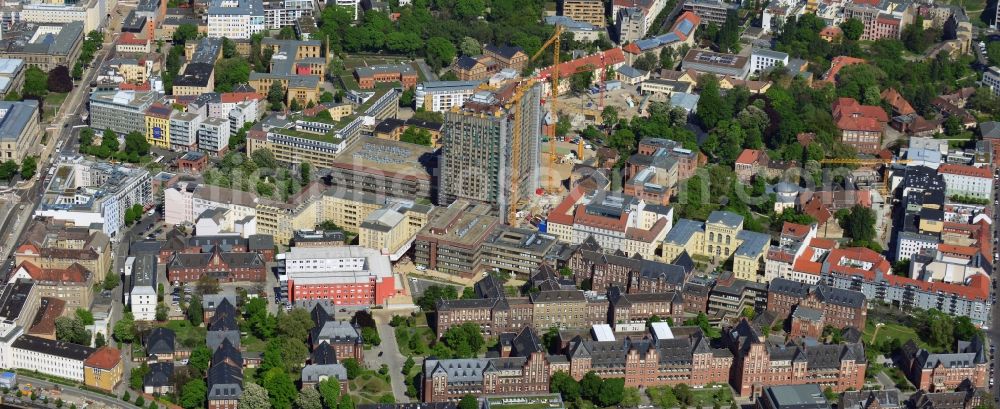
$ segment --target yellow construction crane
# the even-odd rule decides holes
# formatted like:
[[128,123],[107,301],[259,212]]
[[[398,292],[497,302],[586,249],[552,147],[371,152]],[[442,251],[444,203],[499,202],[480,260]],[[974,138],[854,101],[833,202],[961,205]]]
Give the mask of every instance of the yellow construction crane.
[[[563,31],[562,25],[556,25],[554,35],[547,40],[531,58],[531,62],[537,60],[548,47],[552,45],[553,57],[553,67],[551,76],[552,88],[551,104],[552,108],[553,118],[558,124],[558,115],[557,104],[559,84],[560,44],[560,38]],[[549,157],[550,161],[549,184],[549,189],[556,190],[556,184],[553,167],[556,162],[556,148],[554,134],[549,141]],[[582,138],[580,142],[582,145]]]
[[824,165],[846,165],[869,166],[883,166],[883,184],[879,187],[879,192],[885,201],[890,190],[889,169],[888,165],[895,164],[908,164],[911,160],[901,159],[886,159],[876,158],[874,159],[824,159],[819,162]]
[[511,114],[511,119],[513,123],[513,128],[511,146],[511,155],[510,196],[508,199],[508,214],[507,223],[512,226],[518,227],[517,209],[521,204],[519,181],[521,177],[520,171],[522,130],[522,119],[521,100],[525,94],[535,85],[535,79],[529,78],[522,81],[517,87],[511,98],[505,103],[505,107]]

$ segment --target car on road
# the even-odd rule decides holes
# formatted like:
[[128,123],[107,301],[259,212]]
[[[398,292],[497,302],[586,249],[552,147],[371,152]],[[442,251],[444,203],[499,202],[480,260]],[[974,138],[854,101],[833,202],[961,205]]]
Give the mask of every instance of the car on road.
[[417,265],[416,268],[417,271],[424,271],[428,268],[426,266],[422,265]]

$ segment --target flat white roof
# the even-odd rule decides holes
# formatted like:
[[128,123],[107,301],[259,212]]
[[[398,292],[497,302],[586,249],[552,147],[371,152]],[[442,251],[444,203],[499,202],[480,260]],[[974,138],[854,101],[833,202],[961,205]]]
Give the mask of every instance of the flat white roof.
[[609,324],[596,324],[598,325],[593,325],[592,330],[596,341],[615,341],[615,336],[611,327]]
[[674,338],[671,328],[667,322],[656,322],[651,324],[651,330],[656,340],[670,339]]

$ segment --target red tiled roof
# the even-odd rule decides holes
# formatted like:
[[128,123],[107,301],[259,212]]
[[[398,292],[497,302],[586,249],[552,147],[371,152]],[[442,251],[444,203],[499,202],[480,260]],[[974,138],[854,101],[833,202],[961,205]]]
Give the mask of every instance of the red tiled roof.
[[819,275],[822,273],[822,264],[818,262],[810,261],[815,254],[815,250],[811,247],[807,247],[795,262],[793,265],[793,271],[810,274]]
[[989,169],[985,168],[980,168],[966,165],[946,164],[941,164],[938,169],[939,173],[943,173],[966,176],[984,178],[989,179],[993,177]]
[[[620,64],[625,62],[624,54],[622,48],[616,48],[601,52],[592,55],[561,63],[559,66],[559,73],[560,79],[569,77],[578,72],[588,65],[592,66],[596,69],[602,66],[610,66]],[[553,67],[550,66],[540,71],[538,78],[544,80],[551,77]],[[602,65],[602,55],[604,56]]]
[[968,257],[973,257],[977,254],[978,250],[974,247],[964,246],[960,246],[942,243],[939,243],[938,248],[939,251],[946,254],[950,254]]
[[141,84],[121,83],[118,86],[119,90],[128,91],[126,90],[143,91],[151,91],[151,85],[148,81]]
[[[876,281],[877,277],[895,287],[902,287],[909,286],[916,287],[928,292],[939,292],[969,299],[984,300],[989,297],[990,289],[990,279],[986,275],[978,274],[971,277],[967,285],[951,283],[922,281],[891,274],[891,265],[883,256],[867,248],[833,249],[827,257],[825,264],[831,272],[852,276],[859,276],[868,281]],[[840,260],[845,258],[868,262],[876,264],[870,269],[863,269],[850,266],[839,265]]]
[[220,94],[220,101],[223,103],[237,103],[252,99],[258,100],[259,101],[264,99],[264,96],[259,93],[253,92],[230,92]]
[[802,212],[812,217],[820,224],[825,224],[832,216],[832,214],[828,208],[823,204],[821,200],[815,196],[802,206]]
[[828,26],[824,28],[819,32],[820,37],[830,37],[830,38],[842,35],[842,30],[836,26]]
[[698,15],[691,11],[685,11],[676,19],[672,26],[670,30],[682,40],[680,41],[685,41],[687,39],[687,35],[682,31],[679,30],[679,26],[686,20],[690,22],[695,29],[700,26],[701,20]]
[[118,44],[133,45],[144,45],[148,44],[149,39],[141,39],[137,37],[134,33],[129,32],[125,32],[120,35],[119,39]]
[[23,261],[18,268],[23,268],[34,281],[56,281],[78,283],[85,283],[87,280],[88,272],[85,268],[78,264],[74,263],[66,269],[43,269],[27,261]]
[[752,164],[757,163],[763,153],[763,150],[748,149],[744,149],[736,160],[735,164]]
[[881,98],[885,101],[900,115],[908,115],[916,112],[905,98],[897,91],[893,88],[888,88],[881,92]]
[[788,235],[796,237],[803,237],[807,235],[810,230],[810,226],[795,223],[787,222],[787,221],[783,223],[782,230],[782,235]]
[[862,105],[852,98],[841,97],[836,100],[832,107],[833,116],[838,128],[842,130],[851,130],[875,132],[881,132],[886,122],[888,122],[888,116],[882,108],[876,106]]
[[820,238],[814,238],[810,241],[809,246],[811,247],[829,250],[836,247],[836,242],[832,240],[828,239]]
[[901,23],[899,19],[892,18],[890,17],[880,16],[876,18],[876,23],[882,25],[897,26]]
[[836,77],[841,69],[849,65],[861,64],[867,62],[863,59],[846,56],[836,56],[831,62],[831,66],[822,77],[822,80],[831,82],[836,80]]
[[106,370],[110,370],[116,367],[121,362],[121,352],[116,348],[109,346],[105,346],[98,349],[94,352],[83,362],[86,367],[92,367]]
[[565,225],[572,225],[574,217],[571,210],[581,198],[585,195],[585,191],[582,186],[577,185],[566,198],[550,211],[547,218],[549,222],[552,222]]

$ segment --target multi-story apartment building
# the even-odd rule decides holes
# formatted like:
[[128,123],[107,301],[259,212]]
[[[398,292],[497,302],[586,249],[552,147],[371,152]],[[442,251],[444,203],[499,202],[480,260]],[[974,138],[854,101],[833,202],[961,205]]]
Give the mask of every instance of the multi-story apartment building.
[[299,19],[306,16],[312,16],[314,12],[314,3],[310,0],[271,0],[263,2],[263,6],[265,15],[265,26],[269,29],[280,29],[287,26],[294,26]]
[[734,12],[738,9],[739,5],[732,3],[728,3],[721,0],[685,0],[682,4],[682,10],[694,12],[700,19],[701,25],[714,24],[721,27],[725,22],[730,12]]
[[443,273],[470,276],[477,274],[482,268],[482,245],[493,231],[501,224],[497,217],[490,215],[490,207],[486,205],[474,205],[464,200],[457,200],[447,207],[438,209],[426,225],[415,238],[415,263]]
[[26,335],[21,335],[8,345],[12,353],[13,363],[10,367],[32,371],[56,377],[84,383],[84,361],[95,353],[95,349],[87,346]]
[[285,274],[281,280],[287,280],[288,296],[289,301],[323,299],[337,305],[383,305],[389,297],[395,295],[396,291],[389,257],[373,249],[355,246],[329,248],[307,248],[293,247],[285,255]]
[[333,186],[349,189],[382,197],[392,197],[410,200],[425,200],[432,203],[436,198],[436,187],[432,180],[433,148],[380,138],[362,137],[359,141],[346,149],[333,160],[331,170],[331,179]]
[[607,252],[621,251],[627,256],[638,254],[645,258],[653,258],[661,240],[671,231],[673,224],[673,209],[665,206],[647,204],[638,198],[604,190],[599,190],[587,195],[581,186],[577,186],[562,202],[549,212],[548,223],[548,232],[562,241],[574,244],[581,244],[591,236]]
[[989,363],[984,344],[977,334],[971,341],[958,341],[955,353],[933,353],[917,346],[912,340],[907,342],[902,348],[903,364],[901,368],[910,380],[918,389],[931,392],[943,392],[952,391],[959,387],[963,382],[970,382],[975,388],[986,388],[988,383],[988,373]]
[[223,156],[228,149],[229,141],[231,134],[229,127],[230,123],[227,119],[219,118],[205,118],[198,126],[198,150],[210,155],[219,157]]
[[36,67],[47,72],[58,66],[73,67],[80,54],[84,38],[84,22],[78,20],[62,24],[15,24],[5,27],[3,37],[0,41],[0,49],[4,50],[4,58],[22,59],[26,65]]
[[882,38],[899,39],[903,29],[907,25],[913,23],[917,10],[914,4],[906,2],[899,3],[886,0],[872,2],[855,1],[847,3],[843,10],[845,19],[858,19],[864,24],[864,30],[860,38],[862,40],[874,41]]
[[262,32],[267,28],[266,23],[264,7],[261,0],[214,0],[209,3],[207,14],[208,36],[212,38],[249,39],[252,35]]
[[126,290],[129,304],[136,320],[145,321],[152,321],[156,319],[157,296],[157,257],[151,254],[128,257],[126,261],[126,269],[129,273],[127,281],[131,285]]
[[115,132],[122,135],[132,132],[137,132],[146,135],[146,125],[145,116],[148,109],[161,98],[160,94],[154,91],[99,91],[90,94],[90,113],[89,120],[91,128],[98,132],[110,129]]
[[55,164],[53,174],[42,194],[42,198],[33,215],[68,221],[77,226],[101,225],[104,233],[115,240],[124,223],[125,212],[135,205],[146,206],[152,204],[150,177],[148,170],[85,160],[82,156],[65,159]]
[[881,149],[881,141],[885,126],[888,122],[888,117],[885,111],[880,107],[859,104],[855,99],[842,97],[835,101],[832,109],[834,120],[841,133],[842,142],[857,149],[860,153],[875,154]]
[[70,222],[48,218],[38,218],[30,222],[24,240],[14,251],[15,263],[19,265],[24,262],[28,262],[43,269],[51,268],[62,269],[77,264],[92,272],[105,272],[110,269],[113,257],[108,236],[94,226],[74,226]]
[[200,113],[194,112],[173,111],[171,115],[169,123],[170,133],[170,149],[174,150],[187,151],[197,150],[198,145],[198,133],[201,124],[204,118]]
[[37,146],[41,134],[39,104],[34,99],[25,101],[0,101],[0,156],[5,161],[11,160],[19,163]]
[[171,148],[171,134],[170,130],[171,116],[173,111],[172,107],[154,102],[145,112],[145,130],[144,135],[151,146],[166,149]]
[[422,108],[426,111],[439,112],[449,111],[454,107],[460,107],[477,92],[482,81],[429,81],[416,84],[415,93],[416,108]]
[[941,164],[938,168],[938,172],[943,176],[946,188],[945,193],[948,197],[959,196],[969,197],[989,200],[992,196],[992,176],[989,168],[982,168],[965,165],[947,164]]
[[172,91],[173,95],[188,96],[199,96],[214,91],[215,68],[213,63],[204,62],[200,62],[196,60],[189,63],[184,66],[181,71],[174,79]]
[[994,95],[1000,95],[1000,67],[992,66],[983,72],[983,77],[982,81],[983,85],[987,87],[992,91]]
[[[521,137],[519,146],[513,147],[515,133],[522,135],[541,135],[541,112],[539,108],[542,87],[535,86],[525,92],[515,108],[507,106],[512,90],[519,85],[511,82],[501,90],[494,92],[483,91],[477,93],[459,109],[445,113],[445,123],[441,138],[442,150],[440,159],[439,204],[449,204],[459,199],[464,199],[488,204],[498,210],[504,222],[509,216],[508,208],[521,198],[530,197],[539,185],[539,138]],[[517,186],[518,192],[510,192],[510,186]],[[516,158],[511,156],[516,153],[520,155]]]
[[20,279],[28,279],[33,280],[39,297],[48,297],[60,299],[66,303],[64,314],[70,314],[78,308],[89,309],[93,298],[93,289],[95,281],[95,273],[87,270],[77,263],[65,268],[41,268],[29,262],[23,262],[14,269],[7,283],[12,283]]
[[65,24],[82,21],[84,33],[100,29],[109,11],[108,2],[100,0],[89,0],[84,2],[71,3],[55,2],[51,3],[35,2],[22,2],[15,6],[10,2],[7,6],[20,22],[39,24]]
[[759,395],[762,388],[779,385],[818,384],[822,389],[829,388],[835,392],[842,392],[849,389],[858,390],[863,386],[867,362],[864,352],[864,347],[860,342],[854,343],[818,345],[774,344],[766,341],[748,321],[743,320],[733,328],[723,332],[723,341],[729,348],[733,355],[733,365],[731,371],[730,384],[740,396]]
[[576,21],[589,23],[595,27],[602,28],[606,26],[605,8],[603,2],[599,0],[562,0],[562,15]]

